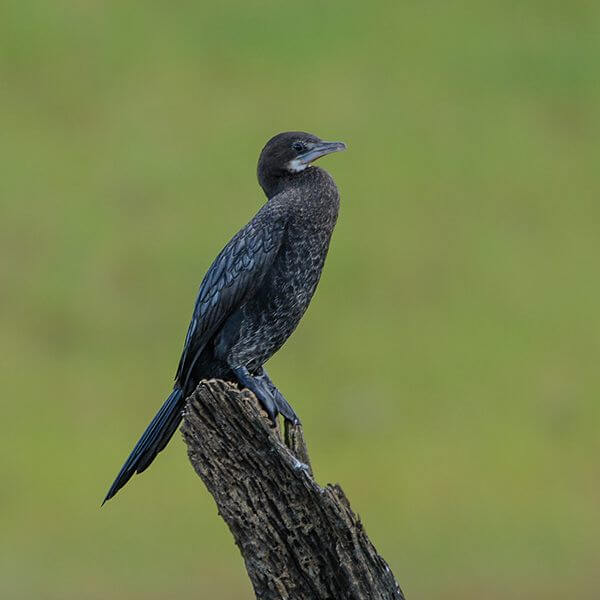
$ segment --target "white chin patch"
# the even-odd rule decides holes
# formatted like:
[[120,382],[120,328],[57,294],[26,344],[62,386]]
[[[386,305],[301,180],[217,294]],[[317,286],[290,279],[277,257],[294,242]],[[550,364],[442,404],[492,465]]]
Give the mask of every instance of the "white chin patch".
[[308,163],[304,163],[299,159],[294,159],[290,161],[289,161],[287,165],[287,169],[291,172],[293,173],[297,173],[302,171],[308,167],[309,165]]

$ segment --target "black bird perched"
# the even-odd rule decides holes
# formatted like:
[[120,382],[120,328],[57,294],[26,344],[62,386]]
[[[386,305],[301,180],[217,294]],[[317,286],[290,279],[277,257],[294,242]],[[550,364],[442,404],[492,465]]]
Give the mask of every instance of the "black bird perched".
[[342,142],[326,142],[311,134],[303,132],[284,132],[270,139],[260,154],[257,170],[258,180],[268,199],[252,220],[235,235],[216,258],[201,283],[176,375],[174,389],[139,440],[114,481],[103,502],[113,497],[129,480],[135,472],[142,473],[170,440],[181,420],[185,401],[202,379],[218,378],[236,382],[252,391],[273,421],[279,412],[289,421],[298,422],[295,412],[272,382],[262,366],[280,348],[295,329],[308,306],[318,283],[338,214],[339,194],[333,178],[323,169],[312,166],[312,162],[327,154],[346,149]]

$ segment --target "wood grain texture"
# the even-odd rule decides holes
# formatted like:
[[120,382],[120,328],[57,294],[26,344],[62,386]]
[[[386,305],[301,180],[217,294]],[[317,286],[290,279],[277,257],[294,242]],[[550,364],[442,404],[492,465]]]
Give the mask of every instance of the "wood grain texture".
[[257,598],[261,600],[400,600],[404,597],[387,564],[377,553],[340,487],[336,485],[319,486],[313,478],[301,426],[286,424],[283,442],[278,430],[272,427],[251,393],[219,380],[202,381],[188,400],[182,427],[191,463],[215,499],[220,514],[228,525],[241,552]]

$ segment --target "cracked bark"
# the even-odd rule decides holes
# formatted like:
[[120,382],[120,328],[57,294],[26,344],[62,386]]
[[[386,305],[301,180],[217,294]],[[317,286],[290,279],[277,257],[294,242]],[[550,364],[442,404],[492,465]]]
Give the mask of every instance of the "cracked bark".
[[336,485],[319,486],[313,478],[301,426],[285,425],[283,442],[278,431],[272,427],[251,393],[219,380],[202,381],[188,400],[182,429],[191,463],[215,499],[220,514],[226,522],[242,555],[257,598],[261,600],[403,600],[403,594],[386,562],[378,555],[340,487]]

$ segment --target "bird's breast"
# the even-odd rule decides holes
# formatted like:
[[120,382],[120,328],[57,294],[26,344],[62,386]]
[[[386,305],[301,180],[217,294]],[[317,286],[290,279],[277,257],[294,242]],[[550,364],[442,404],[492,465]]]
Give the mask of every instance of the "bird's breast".
[[247,365],[250,370],[256,369],[278,350],[295,329],[309,305],[318,284],[327,254],[331,237],[337,217],[338,205],[337,188],[330,192],[321,188],[316,194],[291,194],[287,197],[285,209],[288,216],[283,237],[276,256],[268,271],[264,275],[253,296],[240,308],[239,317],[235,322],[235,341],[227,351],[230,361]]

